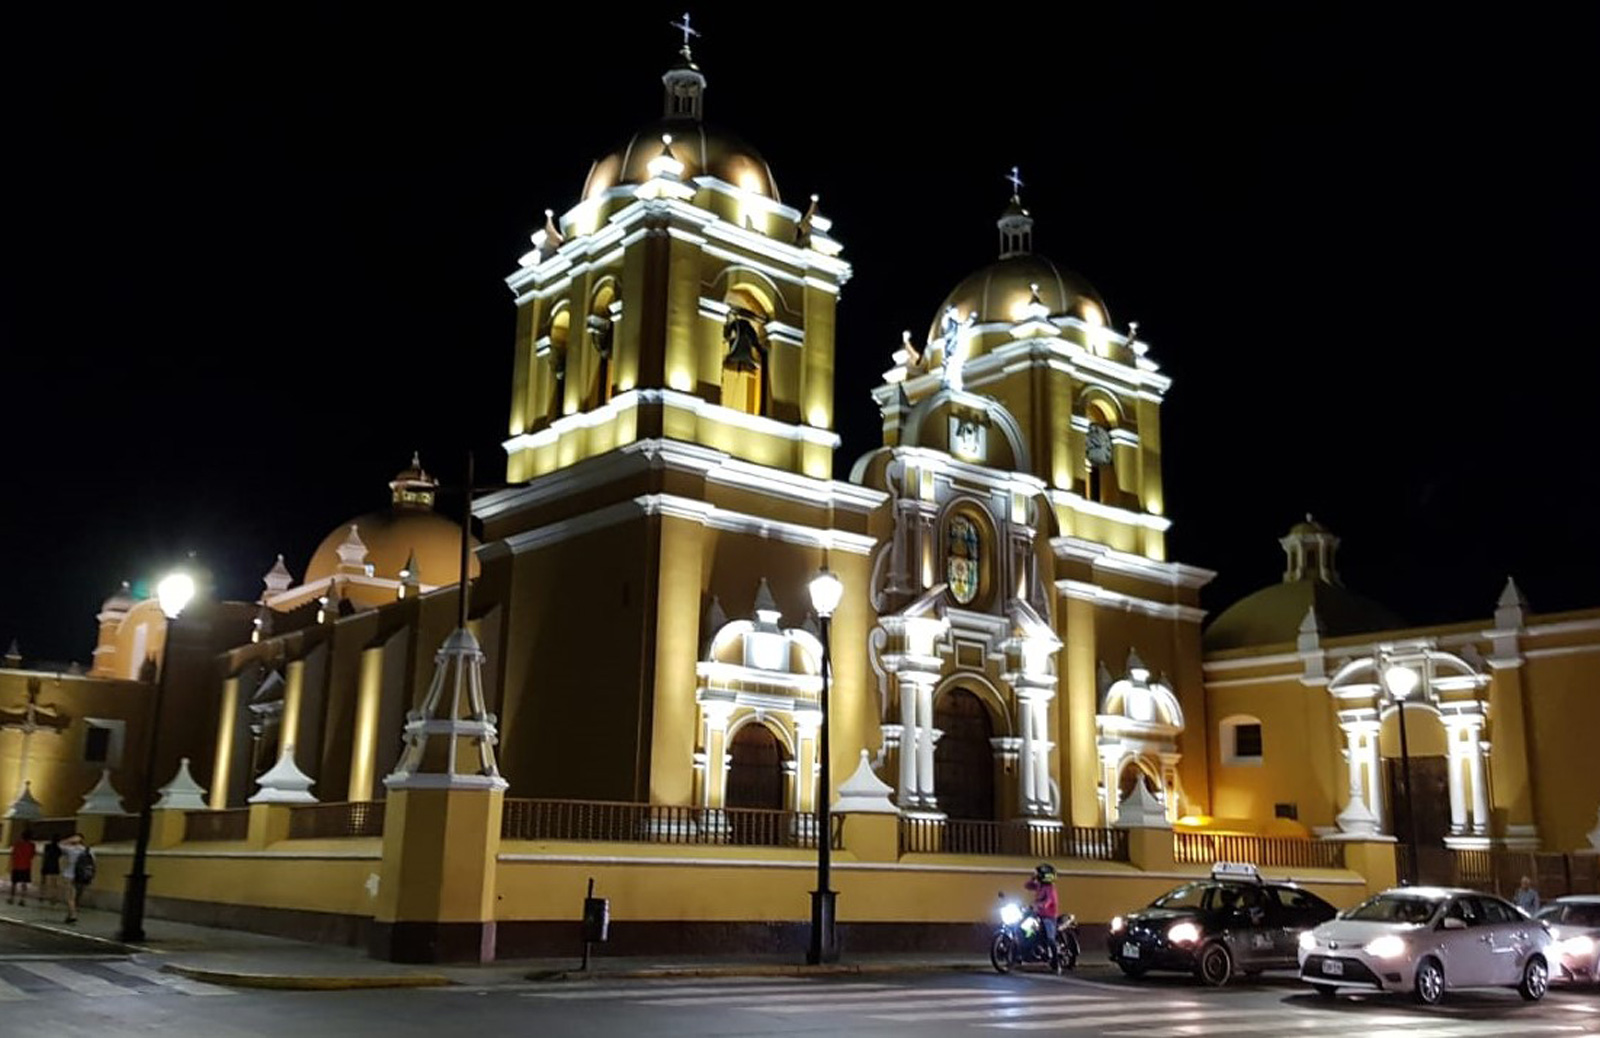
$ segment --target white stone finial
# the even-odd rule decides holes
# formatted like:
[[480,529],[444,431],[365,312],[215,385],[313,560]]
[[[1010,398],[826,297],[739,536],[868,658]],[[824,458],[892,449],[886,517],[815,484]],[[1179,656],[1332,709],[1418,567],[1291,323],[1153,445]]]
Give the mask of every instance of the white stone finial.
[[1341,832],[1350,836],[1373,836],[1379,833],[1379,820],[1367,805],[1364,796],[1353,794],[1343,811],[1334,819]]
[[277,803],[302,804],[317,803],[316,798],[308,791],[315,781],[299,770],[294,761],[293,745],[284,747],[277,763],[257,780],[258,792],[249,799],[249,803]]
[[1119,828],[1170,828],[1164,804],[1148,788],[1142,774],[1135,782],[1134,787],[1119,805],[1115,826]]
[[180,766],[173,779],[159,790],[161,797],[154,806],[156,810],[208,810],[210,805],[205,801],[206,790],[198,785],[190,772],[190,758],[184,756],[180,762]]
[[293,578],[285,563],[284,557],[281,553],[277,555],[275,565],[263,576],[263,581],[268,594],[278,594],[288,589],[293,583]]
[[763,622],[775,624],[780,618],[781,614],[767,580],[764,576],[760,581],[754,603],[754,611],[758,619]]
[[[498,771],[494,749],[498,740],[496,716],[486,710],[482,679],[483,652],[471,631],[463,627],[453,630],[436,653],[433,679],[421,705],[407,713],[403,734],[405,746],[393,772],[383,780],[387,789],[468,789],[484,791],[504,790],[508,784]],[[427,752],[428,742],[435,737],[444,742],[446,749],[435,757]]]
[[1597,809],[1597,820],[1595,828],[1586,834],[1586,838],[1591,846],[1596,852],[1600,852],[1600,809]]
[[119,795],[111,783],[111,769],[103,769],[100,780],[85,797],[77,813],[81,815],[106,815],[119,816],[127,813]]
[[43,817],[43,806],[31,795],[31,782],[25,782],[23,790],[5,812],[4,817],[17,820],[27,821],[36,820]]
[[871,767],[868,751],[864,748],[860,752],[860,763],[851,777],[839,786],[839,796],[832,807],[832,811],[841,814],[854,813],[897,814],[899,809],[892,801],[893,788],[877,777]]
[[359,534],[358,526],[352,522],[346,537],[337,550],[340,561],[340,568],[364,571],[368,550]]

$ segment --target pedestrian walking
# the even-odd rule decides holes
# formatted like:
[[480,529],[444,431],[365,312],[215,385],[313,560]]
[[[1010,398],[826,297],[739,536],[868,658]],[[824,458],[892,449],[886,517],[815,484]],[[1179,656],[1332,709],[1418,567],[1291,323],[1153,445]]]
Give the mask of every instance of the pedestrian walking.
[[79,904],[83,889],[93,880],[96,869],[96,862],[81,833],[75,833],[61,841],[61,875],[67,900],[67,915],[65,923],[77,923]]
[[39,897],[42,902],[47,899],[52,903],[57,903],[61,898],[60,868],[61,864],[61,851],[58,837],[50,837],[46,843],[42,855]]
[[31,883],[32,868],[36,850],[31,830],[26,828],[10,847],[10,888],[8,894],[8,903],[24,904],[28,887]]
[[1537,913],[1540,907],[1540,897],[1530,876],[1523,875],[1514,897],[1514,903],[1531,917]]

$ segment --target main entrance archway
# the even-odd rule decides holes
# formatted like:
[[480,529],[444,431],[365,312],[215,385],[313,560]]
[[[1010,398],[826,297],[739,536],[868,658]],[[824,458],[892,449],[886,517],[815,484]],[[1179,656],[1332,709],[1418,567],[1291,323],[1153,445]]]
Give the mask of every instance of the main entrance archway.
[[764,723],[748,723],[739,729],[730,743],[725,805],[730,808],[753,808],[779,810],[784,809],[784,766],[787,754],[776,736]]
[[935,747],[935,790],[939,807],[952,819],[993,821],[996,817],[994,773],[993,728],[988,712],[980,699],[970,692],[957,688],[945,692],[935,705],[934,724],[942,733]]

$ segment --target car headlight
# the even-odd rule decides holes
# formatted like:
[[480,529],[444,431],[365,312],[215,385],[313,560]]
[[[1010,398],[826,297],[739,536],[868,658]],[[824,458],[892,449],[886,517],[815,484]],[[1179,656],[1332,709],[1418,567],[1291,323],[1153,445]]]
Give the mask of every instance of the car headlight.
[[1193,923],[1185,921],[1173,925],[1167,932],[1167,940],[1173,944],[1191,944],[1199,941],[1201,934],[1200,928]]
[[1311,931],[1303,931],[1299,938],[1299,947],[1303,950],[1309,952],[1314,951],[1317,946],[1317,941],[1314,935]]
[[1003,923],[1007,925],[1016,925],[1023,919],[1023,912],[1019,906],[1015,903],[1005,903],[1000,910],[1000,916]]
[[1110,922],[1110,932],[1114,934],[1119,933],[1124,929],[1126,924],[1124,918],[1120,916],[1115,916]]
[[1579,957],[1586,957],[1595,953],[1597,945],[1593,938],[1586,935],[1580,935],[1558,942],[1558,948],[1563,954]]
[[1404,955],[1406,951],[1406,944],[1400,937],[1393,935],[1385,935],[1374,939],[1366,944],[1363,950],[1368,954],[1380,959],[1394,958]]

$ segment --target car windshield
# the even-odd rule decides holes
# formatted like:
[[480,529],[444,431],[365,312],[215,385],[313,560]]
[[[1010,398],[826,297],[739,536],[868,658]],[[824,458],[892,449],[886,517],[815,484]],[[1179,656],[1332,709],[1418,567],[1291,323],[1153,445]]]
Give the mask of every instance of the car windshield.
[[1163,908],[1181,908],[1198,909],[1202,908],[1207,886],[1203,884],[1190,884],[1181,887],[1157,899],[1152,903],[1152,907]]
[[1564,905],[1565,913],[1559,921],[1564,925],[1589,928],[1600,928],[1600,904],[1584,903]]
[[1421,924],[1426,923],[1433,915],[1439,904],[1437,900],[1401,895],[1379,895],[1368,900],[1350,911],[1345,918],[1352,920]]

